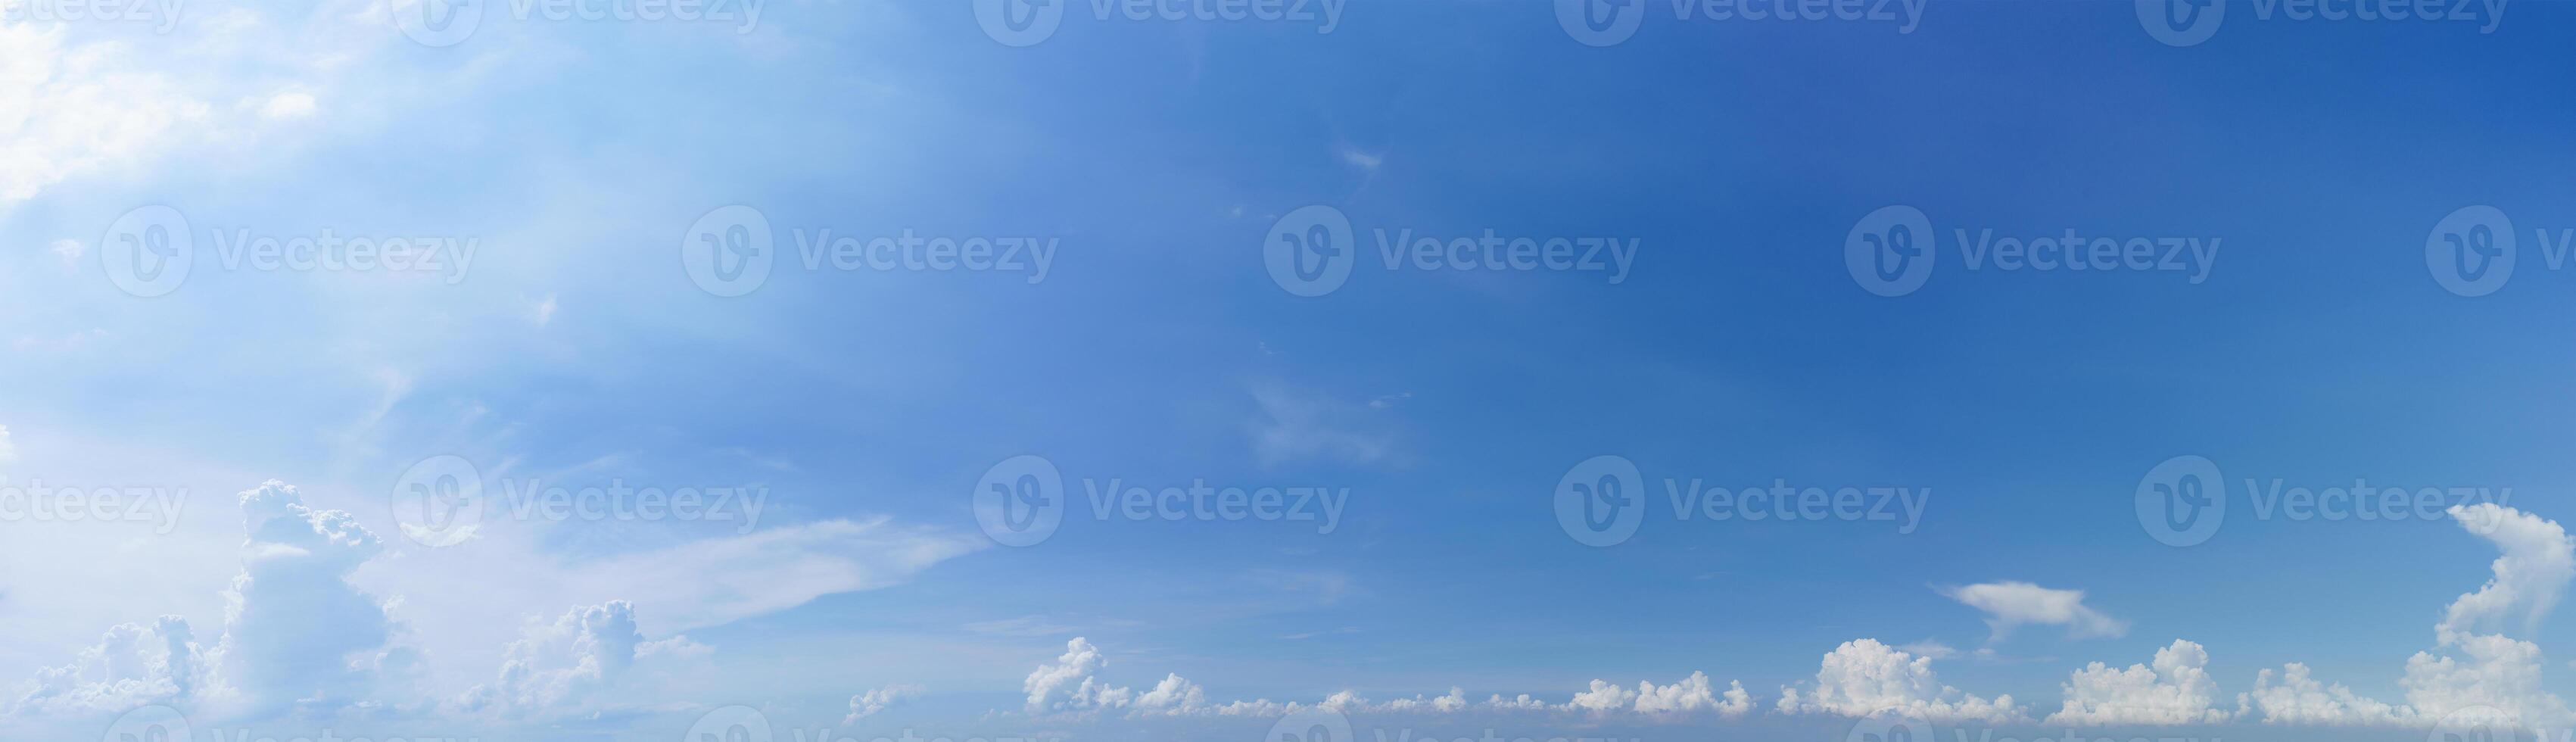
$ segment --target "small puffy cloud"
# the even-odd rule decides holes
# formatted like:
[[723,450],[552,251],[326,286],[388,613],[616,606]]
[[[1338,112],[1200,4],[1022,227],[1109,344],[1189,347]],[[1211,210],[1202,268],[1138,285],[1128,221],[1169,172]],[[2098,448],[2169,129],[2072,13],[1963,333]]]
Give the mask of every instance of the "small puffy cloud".
[[13,464],[18,457],[8,429],[5,425],[0,425],[0,465]]
[[254,714],[293,708],[309,710],[338,708],[370,698],[383,669],[401,671],[417,667],[413,651],[392,646],[399,629],[379,601],[348,582],[351,571],[383,552],[381,540],[344,511],[308,508],[294,487],[272,479],[239,498],[248,538],[243,548],[243,570],[226,593],[226,627],[216,655],[220,678]]
[[1931,668],[1932,658],[1915,656],[1867,638],[1844,643],[1822,658],[1814,683],[1809,688],[1784,687],[1775,708],[1786,713],[1824,713],[1858,717],[1874,714],[1893,708],[1905,709],[1933,721],[1981,720],[2000,723],[2024,720],[2028,714],[2007,694],[1988,699],[1970,695],[1940,683]]
[[1054,663],[1042,664],[1023,680],[1027,711],[1033,715],[1051,711],[1084,708],[1096,705],[1095,674],[1107,664],[1099,650],[1084,637],[1076,637],[1068,641],[1066,650]]
[[2246,713],[2259,717],[2264,723],[2343,726],[2389,725],[2409,721],[2413,710],[2358,696],[2342,684],[2327,685],[2313,679],[2310,668],[2300,663],[2290,663],[2279,671],[2280,682],[2275,684],[2275,670],[2266,669],[2259,671],[2253,691],[2240,695],[2239,705]]
[[924,690],[918,685],[893,685],[881,688],[873,689],[852,697],[850,701],[850,713],[842,720],[844,725],[853,724],[862,719],[873,715],[909,699],[918,697]]
[[2152,665],[2133,665],[2121,670],[2097,661],[2075,672],[2062,687],[2066,695],[2063,709],[2045,720],[2050,724],[2104,725],[2164,725],[2225,722],[2232,715],[2215,707],[2219,688],[2206,669],[2208,654],[2200,644],[2178,639],[2155,654]]
[[2000,582],[1967,585],[1940,589],[1944,595],[1988,614],[1987,623],[1993,633],[1992,640],[2001,640],[2015,628],[2024,625],[2064,626],[2072,638],[2115,637],[2126,634],[2127,624],[2083,605],[2084,591],[2051,589],[2024,582]]
[[57,256],[67,266],[77,266],[80,259],[86,252],[88,246],[81,241],[69,238],[56,240],[50,244],[49,250]]

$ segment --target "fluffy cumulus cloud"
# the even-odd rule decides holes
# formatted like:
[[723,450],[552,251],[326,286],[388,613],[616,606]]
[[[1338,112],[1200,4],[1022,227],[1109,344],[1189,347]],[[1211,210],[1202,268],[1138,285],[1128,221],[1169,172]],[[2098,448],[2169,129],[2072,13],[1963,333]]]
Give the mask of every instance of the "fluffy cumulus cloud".
[[1784,687],[1776,709],[1789,713],[1826,713],[1850,716],[1867,716],[1893,709],[1909,711],[1934,721],[1976,720],[2006,722],[2027,719],[2027,713],[2007,694],[1988,699],[1970,695],[1940,683],[1931,668],[1932,658],[1915,656],[1872,639],[1860,639],[1844,643],[1823,657],[1812,687]]
[[72,664],[40,671],[26,692],[15,701],[21,712],[61,714],[107,712],[144,705],[175,703],[187,698],[201,681],[201,655],[183,618],[165,615],[150,625],[122,624],[110,629],[98,644],[82,649]]
[[253,714],[293,706],[334,709],[367,698],[380,679],[397,679],[417,670],[417,652],[389,645],[399,630],[380,601],[349,584],[349,573],[384,550],[380,539],[346,512],[306,507],[294,487],[272,480],[240,497],[247,537],[242,571],[226,595],[226,627],[214,660],[220,676]]
[[2492,632],[2510,625],[2528,626],[2551,610],[2571,577],[2576,577],[2576,543],[2557,522],[2499,505],[2485,503],[2450,508],[2449,515],[2463,528],[2490,541],[2502,553],[2491,565],[2492,576],[2484,586],[2451,602],[2435,627],[2436,650],[2417,653],[2407,661],[2401,682],[2406,704],[2392,704],[2358,696],[2340,684],[2328,685],[2313,678],[2305,665],[2289,664],[2276,675],[2267,669],[2258,676],[2255,689],[2242,697],[2241,706],[2267,723],[2342,725],[2427,725],[2470,716],[2533,727],[2562,726],[2576,721],[2565,701],[2541,688],[2542,653],[2535,644]]
[[1041,664],[1025,678],[1026,710],[1031,715],[1081,715],[1118,711],[1130,716],[1280,716],[1314,708],[1344,713],[1448,714],[1472,711],[1565,713],[1596,717],[1622,713],[1664,718],[1699,714],[1731,719],[1747,715],[1754,706],[1752,696],[1735,680],[1721,692],[1704,672],[1696,672],[1668,686],[1642,681],[1632,688],[1597,679],[1562,703],[1552,703],[1523,693],[1510,699],[1497,694],[1480,704],[1471,703],[1463,687],[1453,687],[1439,696],[1420,695],[1377,702],[1345,689],[1312,703],[1252,699],[1210,703],[1202,686],[1172,673],[1143,693],[1103,681],[1098,675],[1108,664],[1100,649],[1085,638],[1070,639],[1064,653],[1051,662]]
[[922,687],[914,685],[894,685],[866,691],[850,699],[850,710],[842,724],[852,724],[916,697],[924,691]]
[[601,698],[620,686],[642,660],[667,657],[680,662],[705,654],[706,648],[681,636],[647,642],[639,630],[632,604],[622,600],[599,605],[574,608],[552,622],[530,624],[520,639],[510,644],[496,681],[469,689],[457,703],[464,710],[496,712],[506,716],[559,715],[595,711]]
[[2155,654],[2152,665],[2131,665],[2123,670],[2096,662],[2076,671],[2062,687],[2066,697],[2062,709],[2045,720],[2050,724],[2123,725],[2159,725],[2224,722],[2232,715],[2216,707],[2219,686],[2206,670],[2209,655],[2200,644],[2178,639]]
[[1941,589],[1944,595],[1988,614],[1987,622],[1994,640],[2002,640],[2018,627],[2025,625],[2061,626],[2074,638],[2123,636],[2128,625],[2083,604],[2085,593],[2080,590],[2052,589],[2025,582],[1999,582],[1967,585]]
[[98,645],[83,650],[75,664],[42,671],[19,700],[20,713],[112,711],[141,703],[192,704],[254,715],[281,712],[325,713],[375,699],[380,691],[404,688],[419,672],[420,654],[397,641],[403,633],[379,600],[356,589],[347,579],[353,569],[382,552],[381,541],[342,511],[308,508],[293,487],[272,480],[239,496],[246,538],[242,548],[242,570],[225,594],[225,629],[211,648],[200,647],[185,619],[167,615],[149,626],[130,624],[112,628]]

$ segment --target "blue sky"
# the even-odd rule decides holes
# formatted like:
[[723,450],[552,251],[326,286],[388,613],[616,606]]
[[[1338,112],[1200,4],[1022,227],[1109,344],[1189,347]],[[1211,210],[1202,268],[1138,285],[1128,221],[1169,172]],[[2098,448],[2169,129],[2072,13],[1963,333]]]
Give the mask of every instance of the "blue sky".
[[[15,14],[0,30],[0,471],[0,501],[98,510],[33,488],[137,491],[171,504],[117,523],[0,511],[0,728],[83,740],[138,708],[169,708],[202,738],[319,736],[673,740],[740,705],[776,726],[852,738],[1251,739],[1299,714],[1338,713],[1359,735],[1835,740],[1906,713],[1969,735],[2409,740],[2488,710],[2541,734],[2570,728],[2566,615],[2550,611],[2569,575],[2567,377],[2561,231],[2576,227],[2557,42],[2576,14],[2556,2],[2464,6],[2465,21],[2301,17],[2300,6],[2226,3],[2207,38],[2168,43],[2130,2],[1933,2],[1906,20],[1675,18],[1673,4],[1577,6],[1639,19],[1624,38],[1569,28],[1542,2],[1313,3],[1318,19],[1130,19],[1074,1],[1036,42],[978,21],[976,2],[772,2],[728,20],[557,20],[494,2],[462,37],[413,38],[418,4],[340,1],[290,8],[197,1],[104,19]],[[1721,487],[1902,488],[1922,506],[1894,520],[1680,520],[1666,493],[1695,479]],[[1096,517],[1091,491],[1117,486],[1321,490],[1314,520]],[[1633,247],[1599,269],[1388,266],[1383,240],[1484,237]],[[830,234],[1033,246],[1016,267],[809,267],[799,245]],[[2251,489],[2349,487],[2358,479],[2474,507],[2389,523],[2265,514]],[[2178,268],[2006,269],[1979,234],[2021,241],[2067,234],[2183,245]],[[327,269],[228,261],[227,244],[332,237],[432,246],[436,267]],[[2228,510],[2214,534],[2169,546],[2137,506],[2181,456],[2211,461]],[[545,513],[512,493],[611,486],[727,494],[703,515]],[[1601,455],[1634,467],[1634,533],[1584,536],[1555,515]],[[974,499],[1035,455],[1060,524],[1008,546]],[[1346,278],[1310,297],[1264,261],[1333,214]],[[1929,276],[1889,289],[1845,257],[1916,213]],[[744,212],[764,226],[769,272],[746,284],[692,278]],[[2513,241],[2511,271],[2454,291],[2441,266],[2480,223]],[[136,292],[127,262],[147,223],[176,225],[192,264]],[[424,521],[417,492],[446,474],[482,510],[465,521]],[[2296,662],[2321,682],[2312,697],[2253,698]]]

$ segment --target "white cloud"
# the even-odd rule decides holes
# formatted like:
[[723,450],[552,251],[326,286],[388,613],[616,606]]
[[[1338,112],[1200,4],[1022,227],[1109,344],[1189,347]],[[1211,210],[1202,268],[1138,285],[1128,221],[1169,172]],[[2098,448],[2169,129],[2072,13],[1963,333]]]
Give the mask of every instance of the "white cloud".
[[2494,576],[2481,588],[2452,601],[2435,627],[2437,650],[2454,650],[2464,658],[2421,651],[2409,658],[2400,685],[2407,701],[2403,707],[2358,696],[2341,685],[2325,686],[2311,678],[2307,666],[2293,663],[2282,668],[2282,685],[2272,685],[2269,669],[2258,675],[2256,690],[2243,696],[2239,704],[2269,723],[2355,725],[2368,724],[2431,724],[2455,713],[2494,709],[2510,715],[2513,722],[2529,727],[2550,727],[2576,723],[2576,715],[2563,700],[2542,688],[2543,659],[2537,645],[2502,635],[2474,633],[2518,617],[2527,625],[2549,612],[2576,569],[2576,544],[2558,523],[2501,505],[2453,506],[2448,512],[2457,524],[2495,544],[2503,554],[2490,565]]
[[1889,647],[1876,640],[1863,638],[1845,643],[1823,657],[1812,688],[1783,687],[1776,709],[1789,713],[1827,713],[1848,716],[1867,716],[1893,708],[1909,710],[1933,721],[1970,720],[2005,722],[2022,720],[2028,716],[2007,694],[1988,699],[1970,695],[1940,683],[1930,667],[1932,660]]
[[61,259],[66,266],[76,267],[87,249],[86,243],[73,239],[56,239],[48,248]]
[[0,425],[0,465],[5,465],[13,463],[17,460],[17,452],[8,429],[5,425]]
[[568,715],[577,711],[597,711],[595,701],[619,686],[641,659],[658,656],[685,660],[706,655],[707,648],[682,636],[647,643],[638,629],[633,605],[623,600],[574,608],[550,623],[531,623],[523,629],[522,638],[510,644],[495,682],[473,687],[459,699],[465,710],[492,711],[511,716],[536,715]]
[[893,685],[867,691],[851,698],[849,714],[842,720],[844,725],[853,724],[862,719],[873,715],[909,699],[917,697],[924,691],[919,685]]
[[220,681],[253,714],[287,709],[328,710],[371,699],[386,674],[401,676],[416,670],[417,652],[392,645],[399,631],[381,602],[348,583],[350,572],[382,552],[381,540],[344,511],[307,508],[293,486],[272,480],[240,496],[247,539],[243,549],[243,570],[227,593],[225,632],[212,658]]
[[2066,695],[2062,710],[2045,719],[2048,724],[2131,725],[2163,725],[2224,722],[2231,714],[2215,708],[2219,688],[2206,669],[2208,654],[2200,644],[2178,639],[2155,654],[2152,665],[2133,665],[2121,670],[2096,662],[2076,671],[2062,687]]
[[1993,633],[1990,641],[2002,640],[2016,627],[2024,625],[2064,626],[2071,637],[2116,637],[2126,634],[2127,624],[2083,605],[2084,591],[2051,589],[2024,582],[2001,582],[1969,585],[1942,589],[1943,595],[1988,613],[1987,623]]
[[296,119],[310,117],[316,112],[316,100],[311,94],[300,92],[278,93],[269,98],[261,105],[260,112],[263,117],[273,120]]

